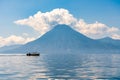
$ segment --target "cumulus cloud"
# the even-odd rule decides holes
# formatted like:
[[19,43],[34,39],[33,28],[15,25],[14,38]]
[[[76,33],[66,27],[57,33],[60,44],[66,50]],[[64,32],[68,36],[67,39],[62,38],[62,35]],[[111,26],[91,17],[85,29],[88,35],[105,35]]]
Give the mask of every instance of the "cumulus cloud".
[[32,27],[33,29],[37,31],[41,34],[43,34],[48,31],[54,26],[58,24],[65,24],[70,25],[75,24],[73,23],[77,20],[73,17],[74,16],[70,14],[68,10],[62,9],[54,9],[53,11],[44,13],[40,12],[40,11],[35,14],[34,16],[30,16],[29,18],[16,21],[15,22],[16,24],[25,25]]
[[116,39],[120,39],[120,35],[116,34],[112,34],[111,37],[111,38]]
[[89,37],[94,38],[100,38],[108,36],[112,37],[109,35],[116,34],[120,31],[118,28],[113,27],[109,27],[106,25],[102,23],[98,22],[93,23],[89,24],[87,23],[82,19],[80,19],[75,26],[75,29],[80,32],[84,34]]
[[37,12],[35,15],[31,16],[28,18],[15,21],[16,24],[22,25],[26,25],[31,27],[35,30],[39,32],[40,34],[41,35],[52,29],[55,25],[60,24],[64,24],[69,25],[76,30],[81,33],[82,33],[87,36],[93,38],[101,38],[107,36],[114,37],[112,36],[113,34],[120,35],[118,34],[120,31],[118,28],[110,26],[108,26],[105,24],[99,22],[91,23],[91,24],[86,22],[82,19],[78,19],[76,18],[71,14],[70,13],[68,10],[60,8],[61,9],[57,8],[59,9],[55,9],[49,12],[42,13],[41,11]]
[[27,38],[19,36],[13,35],[10,36],[6,38],[2,37],[0,37],[0,47],[8,45],[19,44],[24,44],[30,41],[34,40],[34,38],[31,38],[27,37]]

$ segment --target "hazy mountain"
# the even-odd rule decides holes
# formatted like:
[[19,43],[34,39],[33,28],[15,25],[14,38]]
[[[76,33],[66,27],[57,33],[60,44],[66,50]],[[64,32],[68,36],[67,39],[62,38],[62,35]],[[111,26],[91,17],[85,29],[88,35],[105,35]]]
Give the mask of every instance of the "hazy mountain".
[[50,31],[45,34],[41,37],[20,47],[18,48],[6,51],[7,52],[31,52],[35,51],[43,53],[63,53],[61,52],[68,53],[75,53],[90,52],[88,53],[93,52],[105,52],[109,51],[109,52],[114,50],[118,50],[118,47],[114,45],[108,44],[110,43],[105,43],[100,40],[95,40],[91,39],[76,31],[69,27],[70,26],[64,25],[58,25],[56,26]]
[[13,45],[0,47],[0,52],[10,50],[15,49],[23,45],[17,44],[15,45]]
[[106,44],[106,43],[109,44],[116,46],[120,48],[120,40],[116,40],[109,37],[104,37],[106,38],[98,39],[98,41],[99,41]]

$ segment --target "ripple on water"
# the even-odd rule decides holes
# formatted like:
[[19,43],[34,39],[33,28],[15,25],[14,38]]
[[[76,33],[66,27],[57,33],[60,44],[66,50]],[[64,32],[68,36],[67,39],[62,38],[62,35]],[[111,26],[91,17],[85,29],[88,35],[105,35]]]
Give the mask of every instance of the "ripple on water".
[[99,80],[119,80],[120,78],[120,54],[83,54],[75,55],[71,54],[67,55],[60,54],[58,55],[42,55],[38,57],[30,57],[23,55],[0,55],[0,80],[82,80],[80,79],[86,80],[90,79]]

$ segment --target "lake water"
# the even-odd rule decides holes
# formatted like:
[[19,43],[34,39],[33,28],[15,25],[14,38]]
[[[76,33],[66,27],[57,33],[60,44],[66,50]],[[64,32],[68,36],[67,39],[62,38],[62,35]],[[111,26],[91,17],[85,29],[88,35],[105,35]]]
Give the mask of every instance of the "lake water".
[[42,55],[37,57],[33,56],[29,57],[30,56],[20,55],[0,55],[0,80],[120,80],[120,54],[81,54],[77,55],[69,54],[53,54],[45,55],[47,54],[42,54]]

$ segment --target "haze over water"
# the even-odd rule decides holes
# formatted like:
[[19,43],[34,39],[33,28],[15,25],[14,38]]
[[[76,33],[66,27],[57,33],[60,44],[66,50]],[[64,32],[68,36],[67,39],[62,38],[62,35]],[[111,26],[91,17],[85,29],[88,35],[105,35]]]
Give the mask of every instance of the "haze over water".
[[41,54],[41,56],[36,57],[32,56],[30,57],[23,55],[0,55],[0,80],[56,80],[82,80],[96,79],[107,80],[119,80],[120,78],[120,54],[75,54],[59,54],[55,53],[57,54]]

